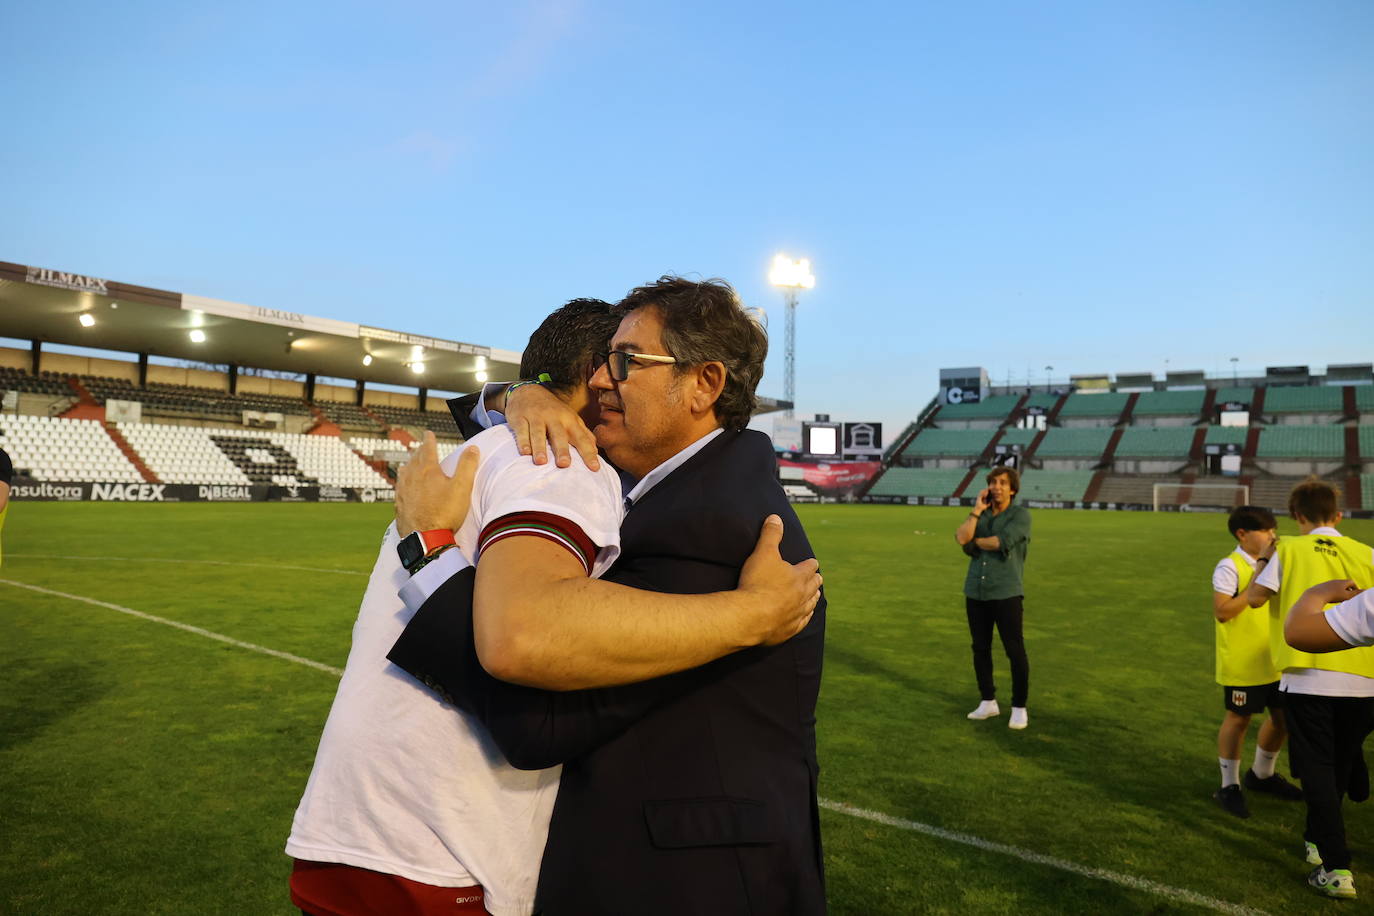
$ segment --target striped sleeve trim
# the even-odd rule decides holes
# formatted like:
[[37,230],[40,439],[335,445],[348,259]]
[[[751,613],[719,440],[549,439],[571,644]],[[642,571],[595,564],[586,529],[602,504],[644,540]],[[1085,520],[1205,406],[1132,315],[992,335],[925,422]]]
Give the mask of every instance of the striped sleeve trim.
[[597,553],[597,547],[578,525],[562,517],[543,512],[520,512],[504,516],[488,524],[481,533],[478,546],[478,557],[493,544],[510,537],[525,536],[540,537],[558,544],[568,550],[581,564],[585,573],[590,576]]

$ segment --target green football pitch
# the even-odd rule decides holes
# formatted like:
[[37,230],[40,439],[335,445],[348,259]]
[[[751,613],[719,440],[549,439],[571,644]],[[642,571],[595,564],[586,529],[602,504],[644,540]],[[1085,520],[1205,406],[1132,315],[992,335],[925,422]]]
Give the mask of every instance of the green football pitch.
[[[1307,891],[1300,852],[1301,804],[1251,796],[1251,819],[1231,819],[1212,803],[1221,695],[1212,678],[1211,568],[1230,546],[1223,516],[1036,510],[1027,572],[1026,635],[1033,670],[1029,730],[1013,733],[1003,717],[975,724],[964,717],[976,703],[960,591],[965,560],[950,537],[964,510],[875,506],[799,506],[825,574],[830,605],[825,676],[817,715],[829,901],[833,913],[1308,913],[1328,904]],[[21,503],[9,512],[0,581],[0,912],[12,914],[287,914],[287,861],[282,848],[349,645],[351,625],[391,507],[385,505],[219,504],[146,505]],[[1346,806],[1358,889],[1374,900],[1374,803]],[[1374,542],[1374,522],[1347,522],[1346,534]],[[1004,656],[995,654],[1004,701],[1009,687]]]

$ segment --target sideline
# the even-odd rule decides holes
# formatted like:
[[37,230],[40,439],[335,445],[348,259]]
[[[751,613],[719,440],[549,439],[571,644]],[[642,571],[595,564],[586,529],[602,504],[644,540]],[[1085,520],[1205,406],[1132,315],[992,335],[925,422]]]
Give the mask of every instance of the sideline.
[[195,626],[161,617],[116,604],[7,579],[0,579],[0,585],[7,585],[108,609],[149,621],[165,625],[237,647],[327,672],[339,677],[344,673],[341,669],[288,653],[239,640]]
[[[1187,903],[1234,916],[1268,916],[1264,911],[1231,903],[1194,892],[1126,874],[1086,866],[1018,847],[986,840],[972,835],[953,831],[822,798],[819,806],[834,812],[1012,857],[1034,864],[1052,868],[1175,901]],[[108,609],[178,629],[251,651],[302,665],[341,677],[343,673],[341,669],[288,653],[242,641],[198,627],[143,612],[120,605],[7,579],[0,579],[0,585],[7,585]],[[223,563],[219,565],[268,565]],[[122,559],[118,558],[80,558],[85,559]],[[340,570],[319,571],[344,572]]]
[[137,557],[44,555],[10,553],[5,555],[11,559],[42,560],[142,562],[192,565],[259,568],[328,573],[367,577],[368,573],[352,570],[314,567],[269,563],[259,563],[173,558]]

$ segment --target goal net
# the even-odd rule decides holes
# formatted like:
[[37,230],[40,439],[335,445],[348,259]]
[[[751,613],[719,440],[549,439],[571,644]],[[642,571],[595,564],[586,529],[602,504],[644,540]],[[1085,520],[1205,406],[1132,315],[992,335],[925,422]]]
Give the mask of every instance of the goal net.
[[1195,508],[1232,508],[1249,504],[1250,486],[1241,484],[1197,483],[1173,483],[1155,483],[1152,488],[1152,505],[1154,511],[1166,510],[1185,511]]

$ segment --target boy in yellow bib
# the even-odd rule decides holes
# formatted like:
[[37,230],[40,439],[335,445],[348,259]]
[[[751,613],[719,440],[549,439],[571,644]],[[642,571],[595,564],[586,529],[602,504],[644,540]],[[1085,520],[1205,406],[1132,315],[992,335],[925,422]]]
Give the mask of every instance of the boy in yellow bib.
[[1325,896],[1352,898],[1356,896],[1341,807],[1345,794],[1358,801],[1368,796],[1368,781],[1361,745],[1374,726],[1374,647],[1360,647],[1317,655],[1291,648],[1284,639],[1284,616],[1308,588],[1334,579],[1351,580],[1361,589],[1374,584],[1374,553],[1369,546],[1342,536],[1336,527],[1340,522],[1339,492],[1330,484],[1312,477],[1294,488],[1289,498],[1289,511],[1302,534],[1279,540],[1257,559],[1261,568],[1245,593],[1252,608],[1270,602],[1270,645],[1274,663],[1280,671],[1295,774],[1301,781],[1307,809],[1305,837],[1308,863],[1316,866],[1309,876],[1308,883]]
[[1275,763],[1287,733],[1282,707],[1283,694],[1278,690],[1280,677],[1270,655],[1270,619],[1267,607],[1250,608],[1246,592],[1255,575],[1258,557],[1275,541],[1276,519],[1268,509],[1244,505],[1231,512],[1227,527],[1237,543],[1236,549],[1216,565],[1212,576],[1216,650],[1216,682],[1223,687],[1223,701],[1226,712],[1216,740],[1222,785],[1212,796],[1227,813],[1246,819],[1250,814],[1241,786],[1240,757],[1252,715],[1267,708],[1271,711],[1258,734],[1253,766],[1244,775],[1244,788],[1298,801],[1303,793],[1275,771]]

